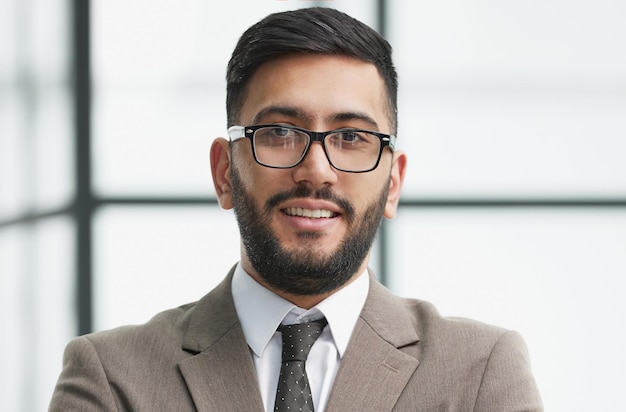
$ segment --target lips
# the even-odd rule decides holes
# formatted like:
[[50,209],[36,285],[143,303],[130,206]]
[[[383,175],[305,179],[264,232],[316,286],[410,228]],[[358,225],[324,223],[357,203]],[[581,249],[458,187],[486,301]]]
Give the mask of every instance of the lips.
[[317,219],[332,218],[337,214],[329,210],[323,209],[309,209],[298,207],[290,207],[283,209],[284,213],[290,216],[304,217],[313,219]]

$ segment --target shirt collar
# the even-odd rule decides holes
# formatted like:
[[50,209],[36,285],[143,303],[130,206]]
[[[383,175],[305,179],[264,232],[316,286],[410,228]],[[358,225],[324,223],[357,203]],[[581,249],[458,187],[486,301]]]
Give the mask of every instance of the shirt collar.
[[281,322],[288,324],[305,322],[325,316],[340,357],[343,357],[354,328],[364,304],[369,290],[369,277],[366,270],[362,273],[351,283],[330,296],[311,309],[307,310],[298,307],[267,289],[250,277],[239,263],[236,268],[232,281],[232,291],[235,307],[247,342],[252,351],[260,357]]

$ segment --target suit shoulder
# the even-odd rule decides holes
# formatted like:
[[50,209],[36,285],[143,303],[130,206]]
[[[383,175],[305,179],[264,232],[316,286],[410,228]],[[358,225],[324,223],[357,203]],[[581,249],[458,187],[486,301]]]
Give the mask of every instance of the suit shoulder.
[[517,333],[499,326],[493,325],[472,319],[460,317],[450,317],[442,316],[435,306],[429,302],[421,300],[408,298],[400,298],[413,321],[419,336],[422,341],[453,342],[473,342],[474,347],[483,345],[492,346],[505,335],[511,334],[516,336]]
[[196,304],[195,302],[161,312],[144,324],[123,326],[88,334],[81,337],[87,340],[100,352],[109,350],[114,351],[122,347],[127,348],[148,348],[156,346],[161,346],[169,344],[174,345],[180,348],[183,335],[189,322],[190,315]]
[[[168,402],[182,402],[186,404],[190,402],[177,366],[180,362],[193,355],[183,350],[182,341],[195,303],[159,313],[143,325],[124,326],[109,330],[92,333],[75,338],[67,345],[64,355],[63,369],[53,396],[51,410],[157,410]],[[160,388],[177,388],[178,393],[173,398]]]

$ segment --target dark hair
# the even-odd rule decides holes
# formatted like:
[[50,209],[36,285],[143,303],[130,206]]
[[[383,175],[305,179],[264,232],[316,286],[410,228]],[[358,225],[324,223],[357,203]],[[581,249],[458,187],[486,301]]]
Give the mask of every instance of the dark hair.
[[232,126],[239,121],[240,111],[246,96],[247,85],[256,70],[263,64],[273,59],[287,54],[312,53],[350,56],[375,65],[384,80],[388,99],[389,117],[394,134],[397,126],[397,75],[391,57],[392,49],[388,42],[370,27],[342,12],[330,8],[314,7],[272,14],[250,27],[240,38],[234,50],[227,68],[227,94],[226,105],[228,126]]

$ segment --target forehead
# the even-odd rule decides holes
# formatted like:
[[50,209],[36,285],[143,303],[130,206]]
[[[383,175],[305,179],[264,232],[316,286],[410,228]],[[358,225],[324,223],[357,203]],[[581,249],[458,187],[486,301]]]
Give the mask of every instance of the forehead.
[[390,124],[387,114],[387,101],[384,82],[375,65],[351,57],[330,55],[315,55],[307,54],[284,56],[261,65],[250,80],[242,107],[240,121],[246,125],[281,121],[289,122],[316,130],[320,128],[329,129],[333,126],[347,127],[351,121],[370,124],[354,125],[356,127],[366,127],[389,133]]

